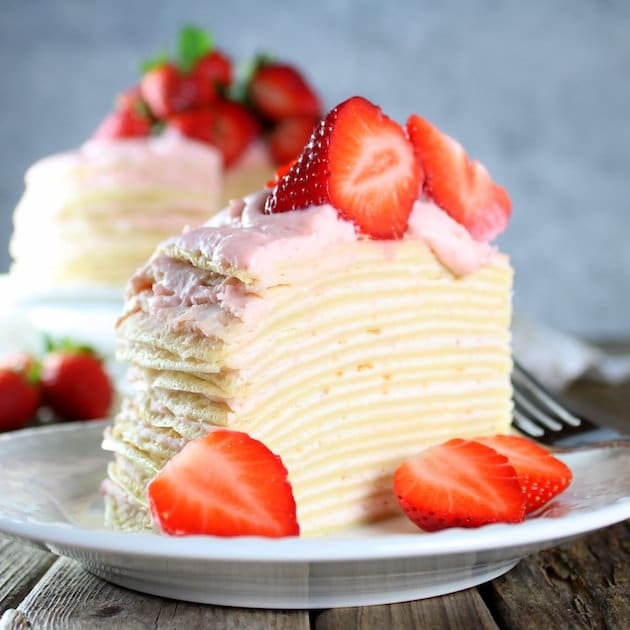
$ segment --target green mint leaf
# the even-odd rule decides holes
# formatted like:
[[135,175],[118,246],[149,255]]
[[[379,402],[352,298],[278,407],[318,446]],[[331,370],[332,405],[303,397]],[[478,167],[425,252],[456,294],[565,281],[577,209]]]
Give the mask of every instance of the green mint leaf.
[[177,59],[179,68],[185,73],[190,72],[199,59],[212,50],[213,46],[212,37],[202,29],[192,26],[186,26],[181,30],[178,42]]
[[141,74],[145,74],[150,71],[161,66],[166,64],[169,60],[169,55],[167,51],[162,51],[151,59],[145,61],[140,64],[140,68]]
[[87,344],[75,341],[67,337],[63,337],[58,339],[54,339],[46,334],[45,341],[45,352],[48,354],[55,352],[66,353],[85,353],[97,356],[94,348]]

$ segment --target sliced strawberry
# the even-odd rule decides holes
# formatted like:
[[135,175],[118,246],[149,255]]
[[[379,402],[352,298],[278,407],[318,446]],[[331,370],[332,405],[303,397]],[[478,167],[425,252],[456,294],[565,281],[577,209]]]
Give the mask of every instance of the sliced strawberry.
[[131,112],[148,118],[149,112],[150,114],[148,107],[143,99],[141,90],[139,84],[126,90],[124,90],[117,95],[115,102],[115,111]]
[[279,122],[268,135],[267,140],[272,159],[276,165],[283,165],[294,160],[301,154],[315,127],[319,121],[319,118],[315,118],[309,115],[304,115],[287,118]]
[[181,73],[173,63],[165,63],[148,71],[142,78],[140,85],[142,96],[154,116],[160,119],[166,118],[176,113],[193,108],[206,106],[215,100],[215,89],[212,83],[192,75]]
[[395,472],[394,481],[394,491],[403,510],[414,523],[424,530],[435,531],[449,527],[476,527],[495,522],[517,523],[524,519],[524,506],[522,494],[515,471],[506,458],[489,447],[474,441],[453,439],[443,444],[428,448],[403,462]]
[[175,129],[184,136],[211,144],[213,143],[213,130],[216,118],[215,111],[211,108],[205,108],[178,113],[166,119],[167,128]]
[[91,138],[102,139],[111,139],[141,137],[148,136],[151,132],[151,122],[147,117],[137,113],[132,110],[121,110],[112,112],[105,117],[93,134]]
[[288,162],[277,167],[273,175],[273,179],[268,180],[266,183],[266,188],[274,188],[280,181],[291,169],[297,161],[297,157]]
[[211,52],[204,55],[197,61],[193,69],[193,75],[209,82],[214,86],[221,89],[225,89],[231,85],[233,80],[233,68],[230,59],[220,51],[215,49]]
[[169,117],[167,121],[167,126],[177,130],[185,136],[211,144],[217,148],[222,154],[225,168],[230,167],[243,153],[252,141],[259,135],[260,129],[258,121],[245,107],[237,103],[225,100],[219,100],[212,106],[207,108],[182,112]]
[[572,472],[566,464],[551,454],[547,449],[524,437],[513,435],[497,435],[492,437],[476,438],[476,440],[494,449],[499,453],[505,455],[515,470],[525,498],[525,511],[529,513],[541,507],[568,487],[572,479]]
[[511,201],[507,192],[504,188],[494,183],[485,167],[479,161],[470,161],[463,147],[453,139],[419,116],[414,114],[407,121],[407,130],[425,174],[424,191],[430,197],[455,220],[466,227],[474,238],[481,241],[490,241],[506,228],[511,212]]
[[189,443],[167,463],[160,473],[148,484],[147,493],[151,513],[155,521],[165,533],[172,535],[259,536],[278,537],[299,535],[295,502],[286,469],[281,460],[259,441],[241,432],[219,429]]
[[213,130],[212,143],[223,153],[224,165],[227,169],[238,160],[250,144],[260,133],[260,125],[255,116],[242,105],[238,103],[226,100],[218,100],[214,107],[215,120]]
[[267,62],[260,65],[253,74],[249,87],[249,98],[254,108],[263,117],[273,121],[277,121],[289,117],[301,115],[310,116],[317,119],[321,114],[321,103],[318,96],[297,69],[290,65],[282,63]]
[[382,113],[378,107],[361,97],[353,97],[334,108],[314,130],[307,145],[295,164],[274,189],[266,201],[265,212],[280,212],[329,203],[334,206],[342,217],[351,221],[364,233],[376,238],[384,239],[401,237],[406,231],[410,214],[422,181],[422,174],[410,143],[401,127]]

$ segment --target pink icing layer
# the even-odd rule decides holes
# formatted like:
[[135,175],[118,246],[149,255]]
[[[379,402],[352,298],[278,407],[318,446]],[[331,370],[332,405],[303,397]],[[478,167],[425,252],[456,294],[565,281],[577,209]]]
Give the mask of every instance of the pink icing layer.
[[[170,245],[187,250],[198,251],[219,268],[235,268],[244,270],[264,281],[272,272],[277,262],[295,259],[297,261],[332,248],[343,248],[343,244],[367,238],[357,233],[353,224],[339,217],[337,211],[330,205],[316,206],[303,210],[268,215],[262,211],[267,192],[261,192],[242,200],[233,202],[204,226],[187,232],[166,242],[162,248],[168,250]],[[474,240],[467,230],[430,201],[420,200],[414,204],[405,238],[424,242],[445,266],[456,275],[468,274],[490,261],[497,253],[496,249],[488,244]],[[395,247],[396,241],[374,241],[388,248]]]
[[[328,204],[303,210],[268,215],[263,213],[264,201],[268,192],[262,192],[234,202],[204,225],[161,243],[152,259],[134,275],[127,290],[127,312],[139,307],[156,319],[167,318],[170,326],[197,329],[207,335],[219,335],[227,317],[234,316],[244,321],[257,318],[265,302],[235,278],[227,277],[218,283],[212,270],[190,266],[186,261],[171,257],[179,249],[203,255],[214,268],[243,270],[256,278],[258,283],[269,285],[284,281],[278,275],[278,262],[286,269],[288,264],[299,275],[300,264],[303,260],[334,252],[342,266],[347,244],[368,238],[357,233],[353,224],[339,217],[337,211]],[[487,244],[475,241],[464,228],[431,202],[422,199],[414,204],[405,239],[426,243],[444,265],[458,275],[470,273],[498,255],[497,250]],[[382,248],[385,259],[393,257],[398,241],[371,241]]]
[[131,188],[162,187],[191,188],[202,191],[218,187],[222,163],[220,153],[214,148],[199,142],[186,139],[176,134],[165,134],[158,137],[117,140],[90,140],[74,151],[55,154],[38,161],[30,167],[26,174],[27,185],[37,182],[39,186],[48,181],[52,190],[58,190],[60,186],[79,189],[84,193],[88,189],[118,188],[123,186]]

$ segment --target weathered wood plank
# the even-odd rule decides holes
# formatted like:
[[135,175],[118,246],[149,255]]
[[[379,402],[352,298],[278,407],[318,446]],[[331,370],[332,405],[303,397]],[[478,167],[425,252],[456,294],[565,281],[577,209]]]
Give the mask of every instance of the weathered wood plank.
[[318,630],[344,630],[351,628],[370,630],[377,628],[399,629],[416,628],[425,628],[433,630],[460,630],[464,628],[474,628],[480,630],[494,630],[498,628],[493,619],[491,614],[475,588],[439,597],[399,604],[334,609],[323,611],[315,618],[314,627]]
[[7,609],[17,606],[56,560],[56,556],[47,552],[0,535],[0,616]]
[[137,628],[149,628],[157,630],[169,628],[193,629],[198,628],[234,629],[249,628],[272,628],[278,630],[309,630],[309,612],[295,611],[273,611],[219,607],[175,601],[138,593],[112,585],[88,573],[78,563],[61,558],[50,570],[18,607],[17,611],[8,611],[0,622],[0,629],[17,630],[21,624],[30,623],[32,628],[57,630],[86,628],[93,630],[102,628],[127,630]]
[[626,630],[630,625],[630,520],[587,536],[573,543],[544,551],[524,560],[511,571],[481,589],[482,595],[500,625],[515,630],[538,628],[552,629],[557,628]]

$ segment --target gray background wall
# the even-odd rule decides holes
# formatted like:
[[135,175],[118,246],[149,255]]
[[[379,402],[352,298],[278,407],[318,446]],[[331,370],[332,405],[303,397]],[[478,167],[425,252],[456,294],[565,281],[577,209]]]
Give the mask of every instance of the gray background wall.
[[510,190],[515,211],[509,230],[498,242],[511,256],[517,272],[515,299],[517,311],[568,331],[589,335],[630,335],[630,2],[622,0],[560,0],[521,2],[482,0],[455,2],[312,0],[308,2],[186,1],[110,0],[106,2],[1,0],[0,19],[0,272],[7,271],[11,213],[22,191],[23,172],[37,157],[81,144],[109,108],[116,92],[136,81],[138,61],[173,43],[180,25],[194,22],[213,31],[218,44],[241,60],[264,48],[307,69],[329,107],[355,93],[376,101],[392,116],[404,121],[411,111],[420,112],[457,138]]

